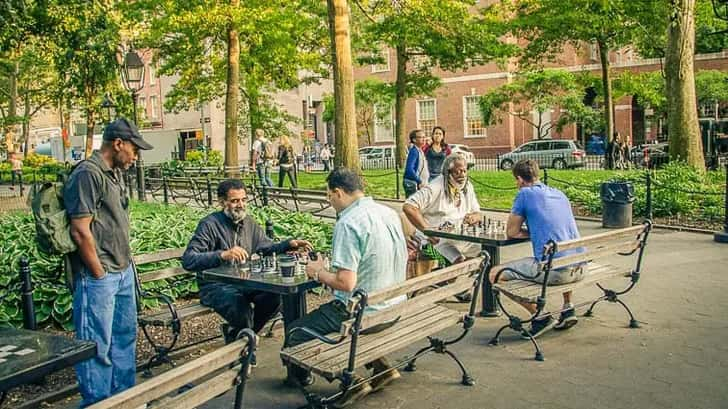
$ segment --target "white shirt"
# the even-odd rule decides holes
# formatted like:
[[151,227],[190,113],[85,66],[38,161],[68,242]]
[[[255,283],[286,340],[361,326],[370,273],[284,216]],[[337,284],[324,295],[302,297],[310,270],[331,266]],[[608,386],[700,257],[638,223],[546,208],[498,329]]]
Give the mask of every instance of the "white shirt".
[[259,138],[261,139],[257,139],[253,142],[252,149],[252,150],[258,154],[256,164],[259,164],[265,162],[265,155],[263,143],[270,143],[267,139],[263,138]]

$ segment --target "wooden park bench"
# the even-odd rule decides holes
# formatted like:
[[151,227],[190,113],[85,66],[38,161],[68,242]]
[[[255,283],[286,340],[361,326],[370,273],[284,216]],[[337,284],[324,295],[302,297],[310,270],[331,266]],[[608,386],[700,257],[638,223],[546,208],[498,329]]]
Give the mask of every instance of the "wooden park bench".
[[[415,360],[430,352],[446,354],[455,360],[462,373],[461,384],[473,385],[474,381],[460,361],[448,347],[464,338],[474,324],[477,296],[489,264],[489,257],[485,255],[444,269],[406,281],[390,287],[368,294],[362,290],[356,290],[347,305],[352,318],[344,322],[338,334],[319,334],[309,328],[294,328],[290,331],[304,331],[316,337],[313,341],[281,350],[281,358],[285,363],[298,365],[332,382],[336,380],[341,381],[341,391],[325,398],[303,390],[310,407],[324,407],[340,399],[348,389],[353,388],[382,375],[386,372],[355,382],[355,370],[365,365],[392,353],[414,345],[422,339],[427,339],[429,344],[396,363],[391,370],[406,366],[409,371],[415,370]],[[466,314],[442,306],[437,303],[455,294],[472,289],[474,293],[469,310]],[[380,311],[365,313],[366,307],[428,288],[439,283],[440,287]],[[445,340],[435,336],[438,332],[459,324],[463,325],[463,331],[457,338]]]
[[257,191],[262,200],[263,205],[267,205],[273,203],[286,210],[293,210],[286,207],[285,203],[291,200],[297,212],[301,212],[301,205],[308,204],[313,204],[318,206],[318,208],[303,210],[315,215],[317,215],[330,207],[330,205],[325,190],[303,189],[290,187],[286,188],[258,186]]
[[241,338],[236,341],[159,375],[122,392],[90,406],[89,409],[124,409],[145,407],[159,409],[176,409],[196,407],[235,387],[236,391],[234,409],[242,409],[244,392],[251,361],[255,352],[255,336],[251,330],[247,329],[241,332]]
[[[552,294],[559,297],[562,293],[595,284],[603,293],[597,297],[574,306],[575,310],[586,305],[590,305],[584,316],[591,316],[595,305],[602,301],[618,303],[626,310],[630,317],[629,328],[638,328],[639,324],[628,307],[619,297],[634,288],[640,277],[642,260],[652,222],[647,221],[643,224],[593,235],[573,240],[558,242],[550,241],[544,246],[543,260],[539,265],[539,275],[543,275],[543,284],[535,282],[533,278],[512,269],[508,269],[524,279],[497,282],[502,272],[497,273],[493,289],[497,295],[497,301],[502,310],[509,319],[509,323],[500,328],[489,343],[497,346],[502,331],[508,327],[520,333],[526,333],[525,324],[530,323],[535,319],[543,318],[563,312],[559,310],[543,313],[547,299]],[[584,278],[576,282],[560,285],[546,285],[550,272],[556,269],[582,264]],[[524,320],[508,312],[500,301],[501,293],[521,302],[537,304],[537,311],[528,318]],[[618,277],[629,278],[624,289],[617,291],[606,287],[604,281]],[[615,263],[617,257],[630,257],[634,258],[634,266],[625,266],[621,263]],[[528,335],[536,350],[535,359],[541,361],[545,358],[537,342]],[[573,249],[582,249],[582,252],[554,258],[555,253]],[[496,271],[501,266],[495,266]]]
[[[155,352],[145,366],[145,376],[151,376],[150,368],[165,363],[173,364],[169,354],[174,351],[210,341],[222,335],[208,338],[176,348],[175,347],[182,330],[182,323],[186,320],[215,312],[210,308],[202,305],[196,301],[180,306],[176,306],[170,297],[164,294],[165,290],[185,282],[194,282],[196,278],[195,273],[187,271],[180,266],[173,266],[143,273],[138,273],[138,267],[147,264],[180,259],[185,249],[179,248],[134,256],[134,269],[137,279],[137,291],[138,301],[144,298],[160,300],[164,308],[140,312],[138,316],[138,323],[146,338],[152,346]],[[172,333],[172,340],[166,345],[158,343],[150,333],[147,327],[162,327],[169,328]],[[142,284],[161,281],[166,280],[172,281],[159,288],[144,290]],[[138,302],[139,306],[141,310],[141,303]]]

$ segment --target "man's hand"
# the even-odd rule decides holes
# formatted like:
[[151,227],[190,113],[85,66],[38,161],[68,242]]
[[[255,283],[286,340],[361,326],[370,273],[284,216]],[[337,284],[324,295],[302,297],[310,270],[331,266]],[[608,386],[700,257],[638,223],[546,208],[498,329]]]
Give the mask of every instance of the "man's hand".
[[306,273],[308,277],[315,280],[319,280],[322,272],[326,271],[326,263],[323,256],[320,256],[316,261],[310,260],[307,266]]
[[306,240],[301,240],[295,239],[290,241],[290,246],[295,249],[298,250],[311,251],[313,250],[313,246],[310,242]]
[[232,248],[222,252],[221,254],[221,258],[226,261],[244,262],[249,256],[246,250],[238,246]]
[[440,238],[436,237],[429,237],[428,235],[428,241],[433,245],[439,244]]
[[481,221],[480,213],[476,212],[466,214],[463,221],[465,224],[470,225],[476,224]]

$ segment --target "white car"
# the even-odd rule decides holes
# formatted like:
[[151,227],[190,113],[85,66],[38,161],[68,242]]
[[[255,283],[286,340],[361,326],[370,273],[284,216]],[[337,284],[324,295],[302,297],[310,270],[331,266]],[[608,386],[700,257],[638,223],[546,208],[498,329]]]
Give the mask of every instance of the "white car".
[[471,166],[475,164],[475,156],[466,145],[458,144],[448,144],[453,154],[459,154],[465,158],[468,165]]

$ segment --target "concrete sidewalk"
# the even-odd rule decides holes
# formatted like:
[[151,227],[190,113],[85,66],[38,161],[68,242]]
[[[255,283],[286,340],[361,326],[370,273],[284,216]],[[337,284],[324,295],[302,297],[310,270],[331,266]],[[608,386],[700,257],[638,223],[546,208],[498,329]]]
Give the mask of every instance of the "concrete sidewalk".
[[[727,298],[725,292],[728,288],[728,246],[712,242],[712,236],[662,230],[653,231],[648,244],[642,279],[636,288],[624,298],[644,327],[638,329],[627,329],[628,318],[624,310],[616,304],[603,303],[596,308],[594,318],[581,318],[578,325],[566,333],[551,332],[539,339],[547,361],[539,363],[533,360],[533,347],[511,331],[505,331],[500,347],[486,345],[499,326],[505,323],[503,318],[478,319],[473,332],[452,348],[464,362],[478,382],[474,387],[459,385],[460,374],[455,364],[448,357],[433,354],[418,360],[418,372],[404,373],[402,378],[382,392],[368,396],[352,408],[410,408],[414,409],[457,408],[722,408],[728,407],[728,347]],[[245,408],[295,408],[306,404],[299,391],[282,387],[283,370],[278,355],[282,341],[279,334],[276,338],[262,340],[257,367],[246,389]],[[524,244],[503,250],[504,261],[530,254],[530,245]],[[232,391],[202,407],[209,408],[229,408],[234,397]],[[579,223],[583,236],[602,230],[595,223]],[[315,383],[317,389],[333,391],[335,387],[318,378]],[[577,302],[598,292],[590,289],[574,294]],[[408,353],[425,344],[420,340]],[[456,335],[460,332],[453,327],[447,334]],[[450,304],[455,308],[464,309],[462,304]]]

